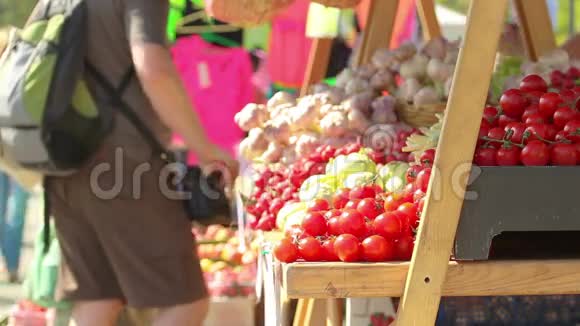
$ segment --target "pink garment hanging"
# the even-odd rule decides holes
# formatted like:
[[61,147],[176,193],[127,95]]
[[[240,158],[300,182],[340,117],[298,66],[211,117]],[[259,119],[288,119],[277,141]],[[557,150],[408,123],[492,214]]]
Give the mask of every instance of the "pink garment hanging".
[[[237,145],[245,135],[234,122],[234,115],[242,109],[244,105],[254,100],[254,91],[252,83],[252,67],[249,55],[243,48],[223,48],[209,44],[198,36],[189,36],[191,37],[180,38],[171,49],[174,61],[184,83],[193,105],[210,140],[235,156]],[[188,164],[196,164],[196,157],[191,153],[188,157]],[[181,137],[175,134],[174,141],[181,142]]]
[[310,2],[309,0],[297,0],[273,20],[272,25],[268,57],[268,68],[272,81],[286,87],[300,87],[302,83],[307,65],[310,48],[312,41],[305,36],[307,15]]

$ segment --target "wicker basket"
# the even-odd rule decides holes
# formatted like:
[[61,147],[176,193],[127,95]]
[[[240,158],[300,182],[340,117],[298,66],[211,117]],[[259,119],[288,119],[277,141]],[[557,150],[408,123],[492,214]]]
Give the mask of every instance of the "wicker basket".
[[359,4],[361,0],[312,0],[312,2],[318,3],[324,5],[324,6],[340,8],[352,8]]
[[269,21],[281,10],[292,4],[296,0],[205,0],[206,10],[210,16],[214,17],[219,20],[238,26],[252,26],[261,24]]
[[428,105],[416,106],[415,105],[403,102],[397,102],[396,108],[397,114],[400,120],[415,128],[424,127],[429,127],[438,122],[436,114],[443,113],[446,107],[446,103],[441,103]]

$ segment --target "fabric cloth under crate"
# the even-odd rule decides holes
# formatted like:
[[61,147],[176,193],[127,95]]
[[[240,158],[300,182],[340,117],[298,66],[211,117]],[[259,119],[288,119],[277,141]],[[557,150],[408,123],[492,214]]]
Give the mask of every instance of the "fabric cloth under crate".
[[554,325],[563,326],[580,324],[580,295],[553,295],[551,296],[513,296],[491,297],[464,297],[442,298],[437,325],[471,326],[484,325],[508,325],[513,326],[526,325]]

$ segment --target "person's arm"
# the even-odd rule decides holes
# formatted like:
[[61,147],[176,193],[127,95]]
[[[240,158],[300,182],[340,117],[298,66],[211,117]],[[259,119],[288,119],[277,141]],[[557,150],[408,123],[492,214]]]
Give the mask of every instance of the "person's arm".
[[131,45],[133,60],[138,77],[155,110],[163,122],[172,130],[182,136],[187,147],[196,153],[201,158],[206,157],[205,153],[211,146],[198,117],[191,106],[191,102],[187,95],[181,80],[173,64],[169,51],[163,46],[150,43],[139,43]]
[[237,162],[227,154],[210,142],[194,110],[173,62],[169,51],[166,46],[166,22],[168,5],[167,1],[157,0],[125,0],[125,23],[136,73],[154,109],[164,123],[173,131],[181,135],[188,148],[193,151],[201,162],[206,164],[221,160],[229,166],[233,173],[237,173]]

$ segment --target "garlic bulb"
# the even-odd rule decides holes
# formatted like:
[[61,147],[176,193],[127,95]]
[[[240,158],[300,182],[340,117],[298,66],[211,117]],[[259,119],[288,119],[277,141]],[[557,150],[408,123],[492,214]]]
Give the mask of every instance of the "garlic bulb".
[[323,135],[333,137],[339,137],[343,135],[347,132],[348,126],[348,121],[346,116],[343,112],[333,111],[330,112],[324,117],[320,120],[320,125]]
[[406,61],[410,59],[417,53],[417,49],[415,45],[412,43],[408,42],[403,44],[398,48],[393,51],[393,54],[395,58],[398,62],[402,62]]
[[352,110],[348,112],[347,116],[349,129],[353,130],[360,133],[364,133],[368,128],[370,125],[370,121],[369,121],[364,113],[358,110]]
[[372,77],[370,81],[370,84],[372,88],[378,91],[386,90],[390,88],[390,87],[394,85],[394,79],[393,75],[390,71],[385,69],[381,69],[376,72]]
[[406,79],[401,85],[398,91],[397,96],[400,100],[407,102],[412,102],[415,95],[421,88],[422,87],[418,80],[413,78],[409,78],[411,79]]
[[368,81],[368,80],[357,78],[354,79],[348,82],[345,88],[346,95],[349,96],[366,91],[370,90],[370,85]]
[[234,119],[236,123],[242,130],[247,131],[253,128],[260,127],[266,121],[268,117],[268,113],[264,105],[257,104],[253,103],[249,103],[239,112],[235,114]]
[[440,97],[436,90],[432,87],[426,86],[428,87],[424,87],[418,91],[413,98],[413,103],[418,106],[425,105],[436,104],[441,102],[441,101]]
[[406,79],[410,78],[421,79],[426,75],[427,66],[429,59],[425,56],[421,54],[417,54],[411,59],[407,61],[402,63],[399,69],[400,76]]
[[270,110],[280,105],[288,104],[291,105],[295,105],[296,103],[296,97],[293,95],[289,93],[285,92],[278,92],[275,94],[268,100],[267,105],[268,109]]
[[440,59],[433,58],[429,60],[427,68],[427,74],[432,80],[441,82],[445,82],[448,78],[452,76],[455,68],[451,65],[443,63]]
[[398,121],[397,116],[395,111],[396,99],[391,96],[387,95],[378,98],[373,101],[371,105],[372,109],[372,118],[373,123],[379,124],[394,123]]
[[376,50],[371,59],[372,65],[378,69],[388,69],[392,67],[396,60],[395,56],[389,49],[385,48],[381,48],[381,49]]

